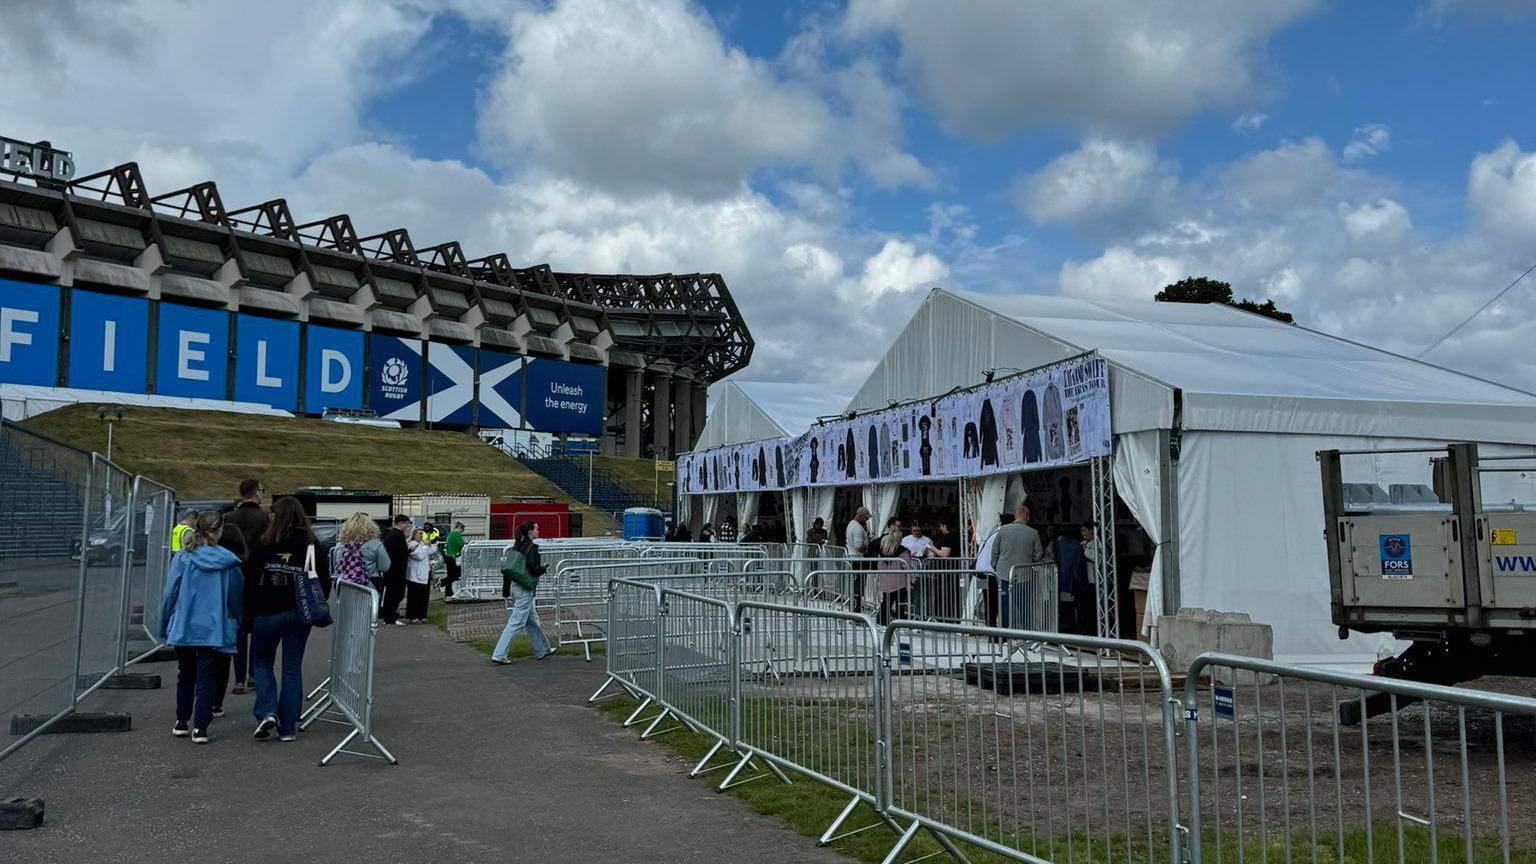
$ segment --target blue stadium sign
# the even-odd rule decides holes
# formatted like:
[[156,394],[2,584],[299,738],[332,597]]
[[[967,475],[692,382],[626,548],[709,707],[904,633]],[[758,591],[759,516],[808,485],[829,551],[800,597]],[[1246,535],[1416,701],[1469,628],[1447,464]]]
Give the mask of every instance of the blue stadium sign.
[[381,418],[402,421],[420,421],[422,407],[422,353],[423,343],[419,340],[372,333],[369,340],[370,358],[370,406]]
[[71,294],[68,358],[68,385],[75,388],[131,393],[144,393],[148,382],[148,343],[150,304],[147,299],[117,296],[77,290]]
[[484,428],[517,428],[521,425],[523,400],[522,385],[522,370],[523,358],[519,355],[481,348],[478,359],[478,425]]
[[427,389],[426,419],[430,422],[466,425],[473,423],[475,372],[474,348],[429,343],[426,383]]
[[215,400],[227,400],[229,340],[229,313],[162,302],[159,311],[159,337],[157,343],[156,393],[164,395]]
[[306,413],[321,414],[327,409],[361,409],[363,405],[364,333],[309,324],[306,331],[307,348],[306,353],[304,399]]
[[526,361],[523,374],[525,390],[524,418],[529,428],[543,432],[600,435],[604,432],[604,388],[606,373],[602,367],[541,358],[531,358]]
[[294,411],[298,410],[299,352],[299,323],[242,314],[236,316],[236,358],[234,396],[236,401],[264,404],[281,410]]
[[58,287],[0,280],[0,382],[51,387],[57,384],[59,316],[60,296]]

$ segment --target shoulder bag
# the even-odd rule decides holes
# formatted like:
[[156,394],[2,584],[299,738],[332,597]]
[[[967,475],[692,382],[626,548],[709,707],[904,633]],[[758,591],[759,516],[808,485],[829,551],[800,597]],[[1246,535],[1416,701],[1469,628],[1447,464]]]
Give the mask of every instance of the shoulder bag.
[[299,616],[305,623],[315,627],[327,627],[333,622],[323,588],[323,584],[316,569],[315,557],[316,553],[315,547],[312,543],[307,549],[303,573],[295,576],[295,607]]

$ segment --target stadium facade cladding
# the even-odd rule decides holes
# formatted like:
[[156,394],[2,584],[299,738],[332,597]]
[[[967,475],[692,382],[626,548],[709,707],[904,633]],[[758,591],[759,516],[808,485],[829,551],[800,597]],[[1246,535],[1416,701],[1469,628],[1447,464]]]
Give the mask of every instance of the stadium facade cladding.
[[604,451],[633,456],[668,456],[691,448],[704,424],[706,386],[748,365],[754,342],[720,274],[607,275],[557,272],[545,265],[517,267],[506,252],[469,257],[455,240],[420,247],[405,228],[361,237],[346,214],[300,223],[282,198],[233,209],[227,209],[213,181],[151,196],[136,163],[130,163],[65,181],[23,175],[0,178],[0,278],[148,299],[152,308],[164,302],[451,345],[601,366],[606,369]]

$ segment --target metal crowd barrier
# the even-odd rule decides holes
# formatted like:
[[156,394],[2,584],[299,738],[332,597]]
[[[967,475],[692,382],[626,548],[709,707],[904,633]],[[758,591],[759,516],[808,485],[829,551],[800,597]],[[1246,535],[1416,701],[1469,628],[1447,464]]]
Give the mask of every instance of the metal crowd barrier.
[[95,690],[158,648],[160,605],[166,571],[174,492],[142,477],[136,477],[106,459],[8,423],[0,422],[0,716],[11,721],[0,725],[0,760],[10,755],[74,711]]
[[639,579],[677,573],[695,573],[703,571],[703,562],[693,558],[659,559],[610,560],[605,563],[584,563],[582,559],[568,559],[562,562],[553,582],[552,591],[546,591],[546,581],[542,580],[535,597],[551,596],[548,606],[553,627],[547,633],[556,648],[569,644],[581,644],[586,661],[590,662],[592,646],[606,642],[607,605],[609,601],[608,581],[613,578]]
[[[1312,860],[1353,849],[1399,861],[1511,861],[1511,801],[1529,800],[1536,699],[1390,679],[1294,667],[1262,660],[1207,652],[1193,661],[1186,684],[1188,769],[1192,863],[1252,860]],[[1197,686],[1202,674],[1211,680],[1207,693]]]
[[[341,753],[383,759],[393,765],[399,763],[373,732],[374,666],[380,597],[371,586],[338,580],[335,585],[329,604],[334,619],[326,693],[307,713],[301,728],[307,728],[319,719],[351,726],[351,731],[318,763],[323,767]],[[370,745],[376,753],[345,749],[358,736]],[[335,720],[330,717],[333,712],[343,719]]]
[[1013,566],[1006,580],[1001,581],[999,601],[1000,626],[1016,629],[1059,632],[1059,607],[1058,572],[1054,561]]
[[886,701],[888,758],[885,813],[909,823],[891,856],[898,855],[921,828],[1019,861],[1094,860],[1122,861],[1180,860],[1175,735],[1178,714],[1168,671],[1160,656],[1144,643],[1028,631],[903,620],[884,630],[883,653],[891,669]]

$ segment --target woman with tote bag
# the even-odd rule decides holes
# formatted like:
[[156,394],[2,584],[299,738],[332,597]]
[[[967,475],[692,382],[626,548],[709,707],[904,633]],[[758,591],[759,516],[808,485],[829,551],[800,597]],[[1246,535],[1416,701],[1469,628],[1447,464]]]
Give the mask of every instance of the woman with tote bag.
[[[269,528],[259,537],[251,554],[246,589],[247,608],[251,620],[253,675],[257,691],[252,713],[258,721],[254,737],[265,741],[275,729],[280,741],[294,741],[304,696],[302,665],[305,648],[312,626],[324,626],[331,622],[322,595],[317,600],[313,582],[328,579],[315,573],[315,540],[298,499],[283,496],[272,504]],[[282,658],[282,674],[280,687],[275,670],[279,650]],[[323,584],[324,593],[329,593],[329,584]]]

